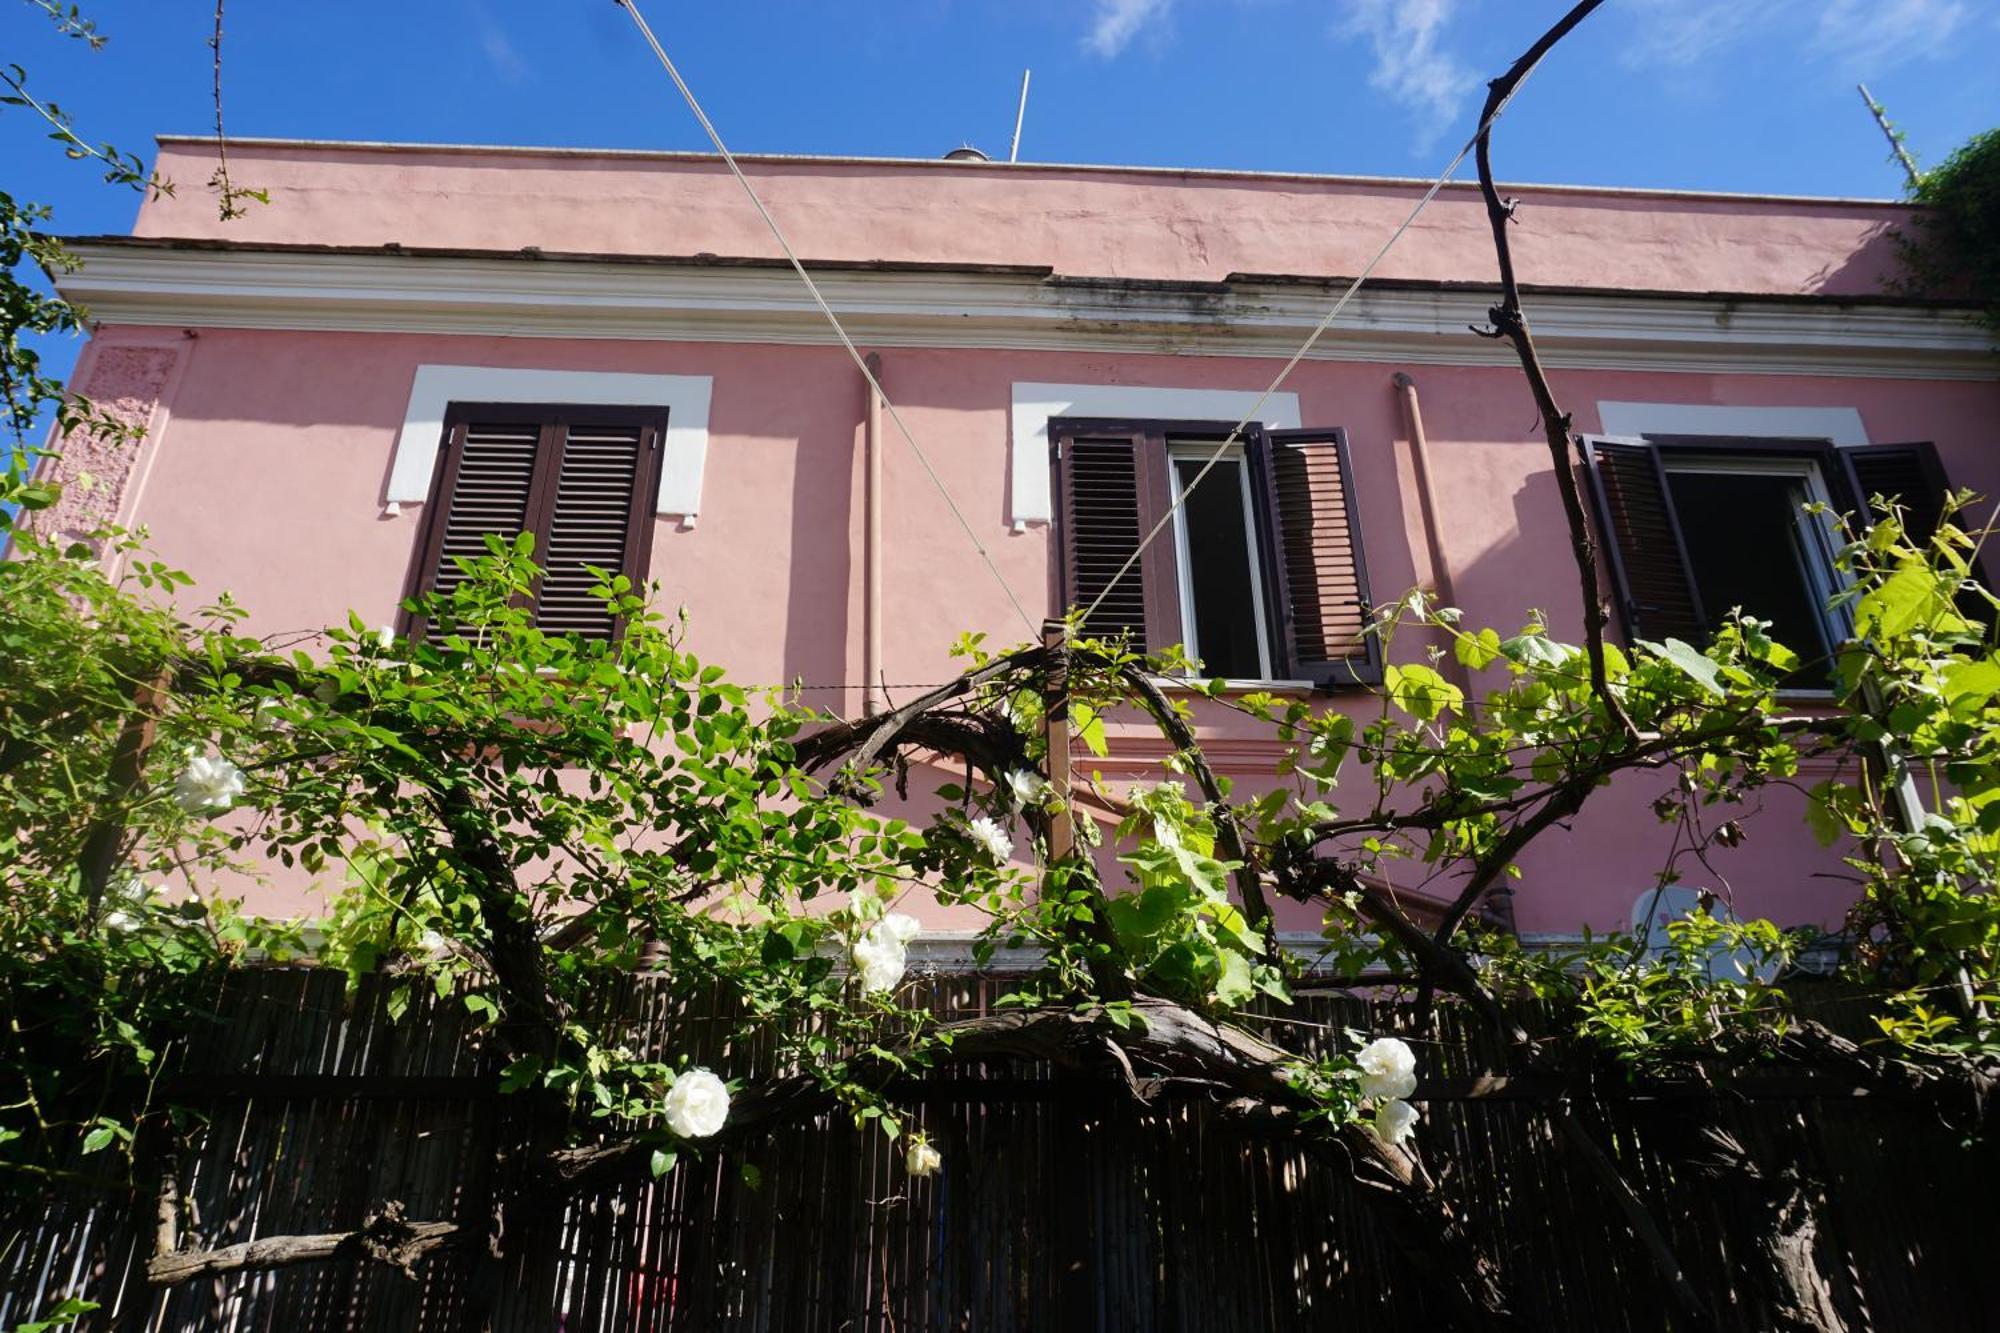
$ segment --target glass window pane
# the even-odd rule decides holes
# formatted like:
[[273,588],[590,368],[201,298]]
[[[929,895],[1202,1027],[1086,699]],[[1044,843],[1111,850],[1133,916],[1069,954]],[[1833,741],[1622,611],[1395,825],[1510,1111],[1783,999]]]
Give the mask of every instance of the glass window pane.
[[1798,515],[1807,495],[1797,477],[1731,472],[1671,471],[1668,478],[1693,574],[1712,631],[1734,607],[1772,624],[1771,635],[1797,653],[1803,666],[1790,683],[1803,688],[1824,688],[1830,672],[1825,620],[1804,561],[1814,557],[1801,548]]
[[[1241,459],[1223,459],[1187,497],[1183,507],[1186,532],[1187,583],[1191,594],[1194,645],[1208,677],[1255,679],[1264,675],[1259,649],[1257,609],[1249,534],[1246,530]],[[1176,488],[1184,492],[1205,464],[1203,458],[1175,459]]]

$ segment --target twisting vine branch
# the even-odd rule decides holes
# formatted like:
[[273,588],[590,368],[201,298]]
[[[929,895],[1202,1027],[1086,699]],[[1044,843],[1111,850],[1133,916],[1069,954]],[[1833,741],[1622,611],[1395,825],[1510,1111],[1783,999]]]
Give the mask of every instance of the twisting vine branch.
[[1502,200],[1495,185],[1491,163],[1491,138],[1495,114],[1525,77],[1556,44],[1601,4],[1602,0],[1581,0],[1489,87],[1476,146],[1477,171],[1497,254],[1502,291],[1501,301],[1488,311],[1492,337],[1504,338],[1514,346],[1535,401],[1548,444],[1570,537],[1582,595],[1584,628],[1593,688],[1607,711],[1628,734],[1636,734],[1629,717],[1609,686],[1606,672],[1603,637],[1609,611],[1599,585],[1597,549],[1587,521],[1571,455],[1571,418],[1558,404],[1542,366],[1522,306],[1508,230],[1514,216],[1514,203]]

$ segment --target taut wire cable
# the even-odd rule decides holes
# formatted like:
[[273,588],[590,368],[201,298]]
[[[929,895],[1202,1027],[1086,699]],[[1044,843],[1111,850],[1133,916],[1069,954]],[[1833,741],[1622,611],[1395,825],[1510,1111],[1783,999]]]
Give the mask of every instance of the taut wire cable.
[[1013,607],[1031,636],[1039,634],[1039,624],[1030,616],[970,524],[903,419],[790,244],[776,220],[767,209],[633,0],[614,0],[629,13],[642,36],[671,79],[716,150],[757,211],[843,347],[874,393],[878,394],[894,424]]

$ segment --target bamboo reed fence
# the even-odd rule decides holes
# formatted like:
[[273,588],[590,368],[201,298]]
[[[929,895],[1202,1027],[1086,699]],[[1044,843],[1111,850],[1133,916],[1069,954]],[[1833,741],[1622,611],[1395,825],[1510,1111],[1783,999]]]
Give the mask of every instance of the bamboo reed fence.
[[[275,1234],[349,1231],[385,1199],[403,1200],[410,1218],[459,1221],[469,1240],[426,1259],[414,1280],[381,1265],[342,1260],[149,1287],[143,1270],[154,1243],[152,1201],[128,1184],[92,1179],[0,1215],[0,1329],[13,1329],[73,1295],[99,1303],[73,1327],[122,1333],[430,1333],[485,1328],[553,1333],[680,1333],[684,1330],[1108,1330],[1444,1329],[1449,1319],[1428,1304],[1426,1275],[1382,1243],[1364,1198],[1335,1162],[1234,1128],[1195,1096],[1139,1105],[1120,1084],[1022,1066],[946,1072],[909,1089],[915,1120],[944,1152],[944,1171],[921,1181],[903,1171],[901,1146],[838,1115],[788,1127],[735,1151],[685,1160],[672,1174],[551,1203],[499,1261],[485,1247],[491,1196],[517,1145],[506,1099],[491,1092],[473,1031],[456,1004],[422,1000],[391,1023],[379,983],[347,995],[341,975],[309,968],[238,973],[217,996],[217,1023],[176,1058],[162,1089],[203,1114],[180,1158],[189,1243],[218,1246]],[[1799,1092],[1702,1103],[1762,1161],[1796,1164],[1827,1183],[1818,1210],[1849,1327],[1891,1333],[2000,1328],[1996,1150],[1955,1130],[1933,1105]],[[1669,1302],[1614,1205],[1550,1130],[1546,1106],[1522,1098],[1449,1096],[1488,1065],[1482,1034],[1445,1012],[1442,1038],[1420,1049],[1427,1087],[1447,1092],[1425,1108],[1423,1153],[1498,1256],[1533,1328],[1590,1333],[1667,1328]],[[1775,1319],[1734,1205],[1682,1168],[1688,1105],[1605,1095],[1587,1110],[1658,1217],[1722,1329],[1762,1333]],[[757,1048],[730,1049],[726,1014],[642,978],[623,1007],[630,1042],[742,1075],[768,1063]],[[1341,1029],[1396,1030],[1400,1010],[1337,994],[1307,1000],[1268,1035],[1305,1051]],[[928,979],[935,1007],[952,1016],[983,1013],[1006,988],[1002,978]]]

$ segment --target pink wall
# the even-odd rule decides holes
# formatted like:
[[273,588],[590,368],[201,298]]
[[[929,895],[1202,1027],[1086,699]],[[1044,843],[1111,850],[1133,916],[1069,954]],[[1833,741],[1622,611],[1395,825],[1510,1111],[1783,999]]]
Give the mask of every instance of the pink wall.
[[[1217,281],[1231,274],[1355,275],[1423,190],[1411,182],[961,163],[746,158],[746,171],[803,258],[1051,266],[1058,274]],[[231,143],[231,173],[271,192],[272,202],[223,224],[206,192],[190,187],[143,204],[134,234],[266,243],[417,246],[682,256],[775,257],[779,252],[718,160],[690,155],[318,146],[250,141]],[[1850,295],[1878,293],[1895,257],[1887,232],[1908,212],[1895,204],[1510,187],[1523,205],[1515,239],[1523,282],[1643,290]],[[1378,271],[1382,278],[1489,281],[1496,276],[1488,225],[1475,188],[1448,187]],[[163,139],[157,166],[170,181],[205,181],[214,169],[212,145],[196,140]]]
[[[125,511],[148,526],[159,555],[197,574],[201,598],[227,586],[250,608],[253,632],[306,630],[356,611],[373,623],[392,619],[422,518],[381,516],[381,495],[416,366],[425,363],[713,375],[715,386],[701,519],[694,531],[658,519],[652,562],[666,602],[691,608],[693,648],[745,683],[849,683],[860,676],[858,521],[860,385],[838,348],[263,331],[102,329],[77,387],[93,392],[92,369],[158,360],[121,354],[160,348],[175,367]],[[1469,620],[1511,632],[1538,606],[1570,635],[1579,619],[1553,477],[1519,374],[1503,368],[1419,368],[1446,551]],[[1008,532],[1007,413],[1015,380],[1240,388],[1265,382],[1277,366],[1245,359],[895,348],[885,353],[884,382],[1003,572],[1037,616],[1048,602],[1048,531]],[[2000,458],[1990,445],[2000,394],[1992,383],[1571,371],[1555,379],[1581,430],[1595,428],[1599,399],[1711,404],[1857,407],[1875,440],[1934,438],[1959,484],[2000,493]],[[966,628],[1012,643],[1025,633],[908,451],[892,439],[887,458],[887,672],[891,682],[939,682],[954,672],[947,645]],[[1417,579],[1422,535],[1404,516],[1408,445],[1386,365],[1305,362],[1292,378],[1306,424],[1343,424],[1351,434],[1368,561],[1378,597],[1392,597]],[[1656,874],[1668,842],[1645,809],[1654,789],[1639,779],[1531,859],[1516,903],[1523,930],[1620,925],[1636,892]],[[1788,799],[1774,796],[1747,844],[1720,864],[1743,908],[1788,922],[1837,919],[1845,904],[1838,882],[1807,877],[1836,865],[1810,845]],[[1269,769],[1271,753],[1236,715],[1205,707],[1202,724],[1225,768],[1247,782]],[[1124,741],[1107,775],[1143,776],[1156,749]],[[287,911],[299,901],[287,891],[258,900]],[[813,696],[854,709],[856,693]]]

